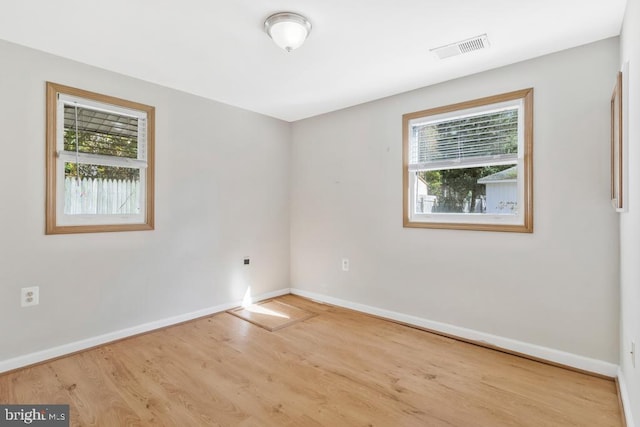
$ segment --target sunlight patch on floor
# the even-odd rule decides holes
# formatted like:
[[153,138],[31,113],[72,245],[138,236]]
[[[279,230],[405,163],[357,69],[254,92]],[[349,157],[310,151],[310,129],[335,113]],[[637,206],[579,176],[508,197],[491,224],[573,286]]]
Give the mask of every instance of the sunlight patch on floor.
[[[274,331],[307,319],[315,316],[317,314],[274,299],[253,304],[250,303],[234,309],[228,310],[228,313],[241,318],[247,321],[270,331]],[[250,301],[248,297],[246,301]]]
[[254,304],[251,305],[247,307],[243,307],[247,310],[253,313],[261,314],[283,318],[289,319],[291,317],[290,316],[264,307],[260,305]]

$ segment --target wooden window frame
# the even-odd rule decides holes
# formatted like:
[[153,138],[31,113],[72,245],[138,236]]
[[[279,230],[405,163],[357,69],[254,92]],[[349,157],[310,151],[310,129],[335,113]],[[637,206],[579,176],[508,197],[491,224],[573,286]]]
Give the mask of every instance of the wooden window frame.
[[[533,88],[520,90],[430,109],[404,114],[402,123],[403,129],[403,226],[410,228],[424,228],[506,232],[533,233]],[[522,174],[523,186],[523,208],[522,223],[514,224],[486,223],[439,221],[435,220],[419,221],[412,219],[409,168],[410,144],[410,135],[409,128],[411,120],[485,106],[520,99],[523,106],[523,124],[522,129],[523,135]],[[446,213],[442,216],[446,220]]]
[[624,198],[624,179],[623,136],[623,86],[623,72],[618,72],[616,78],[616,83],[611,98],[610,106],[611,114],[611,202],[615,210],[623,213],[626,201]]
[[[155,176],[154,165],[155,143],[155,107],[85,90],[46,81],[46,183],[45,234],[68,234],[150,230],[154,230],[154,200]],[[91,101],[139,111],[146,113],[147,126],[146,155],[147,166],[144,170],[145,176],[145,208],[143,221],[138,223],[116,223],[73,225],[59,225],[57,219],[57,164],[58,160],[57,143],[58,98],[59,94],[67,95],[85,99]]]

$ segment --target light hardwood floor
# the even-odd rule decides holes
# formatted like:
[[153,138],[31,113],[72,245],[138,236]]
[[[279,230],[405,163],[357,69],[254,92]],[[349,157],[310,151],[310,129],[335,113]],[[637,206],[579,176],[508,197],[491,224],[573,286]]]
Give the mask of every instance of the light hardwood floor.
[[351,311],[319,304],[289,294],[280,300],[320,314],[319,315],[272,333],[226,312],[150,333],[0,376],[0,403],[71,404],[71,425],[123,426],[127,425],[172,426],[391,426],[622,426],[614,382],[465,343]]

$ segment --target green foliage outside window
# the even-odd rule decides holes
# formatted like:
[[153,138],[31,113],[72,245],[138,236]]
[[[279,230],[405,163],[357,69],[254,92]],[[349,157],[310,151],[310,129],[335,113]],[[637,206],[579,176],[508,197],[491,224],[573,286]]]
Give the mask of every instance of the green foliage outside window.
[[[83,131],[79,131],[77,140],[78,142],[78,152],[106,155],[136,159],[138,156],[138,150],[136,138],[123,136]],[[98,165],[82,164],[71,163],[67,162],[65,165],[65,177],[93,178],[121,180],[139,180],[139,169],[122,167],[110,167]],[[74,129],[65,128],[64,133],[64,151],[76,152],[76,133]]]

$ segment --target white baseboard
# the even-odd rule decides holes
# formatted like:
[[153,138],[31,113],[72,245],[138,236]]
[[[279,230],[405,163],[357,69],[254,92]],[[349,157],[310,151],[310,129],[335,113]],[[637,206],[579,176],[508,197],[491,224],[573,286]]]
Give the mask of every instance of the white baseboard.
[[[151,331],[168,326],[225,311],[242,305],[242,301],[236,301],[219,305],[151,322],[93,337],[40,351],[9,359],[0,361],[0,373],[9,371],[69,354],[139,334]],[[260,301],[291,293],[290,289],[286,288],[279,290],[251,297],[253,302]]]
[[[290,293],[334,305],[390,319],[458,337],[487,344],[552,362],[611,377],[618,376],[627,420],[630,419],[628,396],[626,392],[626,386],[617,365],[590,358],[473,330],[361,304],[298,289],[286,288],[252,297],[253,302],[272,298]],[[5,372],[115,341],[124,338],[220,312],[242,305],[240,300],[199,310],[120,330],[5,360],[0,361],[0,373]],[[627,425],[633,426],[632,422]]]
[[299,289],[292,288],[290,293],[314,300],[358,311],[424,328],[452,336],[486,344],[551,362],[610,377],[615,378],[618,373],[618,365],[607,362],[528,343],[515,340],[461,327],[374,307],[348,301]]
[[620,367],[617,373],[617,378],[620,395],[622,401],[623,411],[623,415],[625,418],[627,427],[633,427],[635,426],[632,415],[631,408],[631,403],[629,397],[625,377]]

